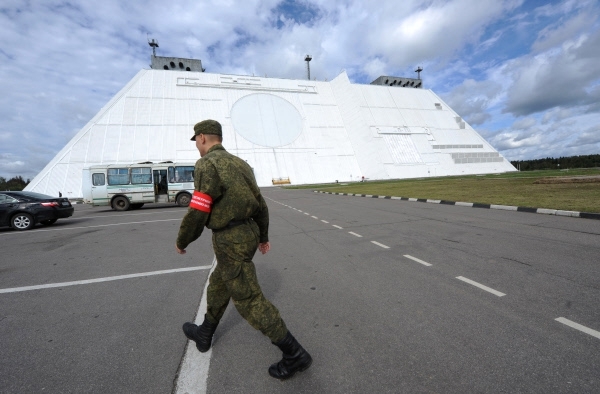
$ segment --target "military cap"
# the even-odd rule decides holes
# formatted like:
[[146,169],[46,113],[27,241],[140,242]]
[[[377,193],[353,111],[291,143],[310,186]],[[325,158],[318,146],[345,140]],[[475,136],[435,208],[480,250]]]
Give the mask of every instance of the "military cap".
[[217,135],[222,137],[222,128],[220,123],[214,120],[208,119],[197,123],[194,127],[194,136],[190,139],[195,142],[196,136],[202,134],[208,134]]

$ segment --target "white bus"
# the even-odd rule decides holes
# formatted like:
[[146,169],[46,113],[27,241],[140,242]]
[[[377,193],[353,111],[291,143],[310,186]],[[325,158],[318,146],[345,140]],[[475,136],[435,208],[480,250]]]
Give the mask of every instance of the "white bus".
[[169,161],[158,163],[146,162],[142,163],[125,165],[121,164],[101,165],[92,166],[83,169],[83,178],[82,187],[84,202],[97,206],[111,206],[114,210],[123,211],[140,208],[147,203],[158,203],[175,202],[180,206],[187,207],[191,201],[191,197],[194,191],[194,163],[175,163]]

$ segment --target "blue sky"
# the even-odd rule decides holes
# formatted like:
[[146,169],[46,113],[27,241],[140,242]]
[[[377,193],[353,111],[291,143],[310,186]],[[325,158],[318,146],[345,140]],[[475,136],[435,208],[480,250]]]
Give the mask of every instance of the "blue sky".
[[423,67],[424,85],[439,95],[509,160],[600,153],[600,4],[596,1],[449,0],[403,1],[306,0],[188,1],[45,1],[3,0],[0,6],[0,134],[0,176],[33,178],[56,154],[141,68],[149,68],[151,49],[147,44],[147,36],[159,40],[158,55],[201,59],[208,72],[304,79],[306,54],[312,54],[311,77],[329,81],[345,69],[354,83],[369,83],[380,75],[413,76],[417,66]]

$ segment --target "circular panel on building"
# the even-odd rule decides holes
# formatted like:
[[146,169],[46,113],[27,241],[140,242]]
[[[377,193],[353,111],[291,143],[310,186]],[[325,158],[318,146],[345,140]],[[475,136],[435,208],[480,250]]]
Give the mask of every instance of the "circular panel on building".
[[242,98],[235,102],[231,111],[231,118],[235,131],[243,137],[254,144],[266,147],[277,147],[287,145],[293,142],[302,133],[302,118],[298,110],[289,102],[277,96],[269,94],[251,94]]

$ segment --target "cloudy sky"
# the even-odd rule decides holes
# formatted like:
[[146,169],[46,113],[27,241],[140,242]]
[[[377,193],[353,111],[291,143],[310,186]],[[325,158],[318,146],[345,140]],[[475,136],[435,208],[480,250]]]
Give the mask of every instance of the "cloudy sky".
[[598,1],[474,0],[295,0],[189,0],[102,1],[2,0],[0,9],[0,176],[33,178],[78,131],[142,68],[149,68],[151,51],[146,37],[158,39],[158,55],[201,59],[208,72],[292,78],[305,78],[305,54],[312,54],[311,77],[330,81],[344,69],[354,83],[369,83],[380,75],[415,76],[414,70],[421,65],[425,88],[431,88],[509,160],[600,153],[600,5]]

